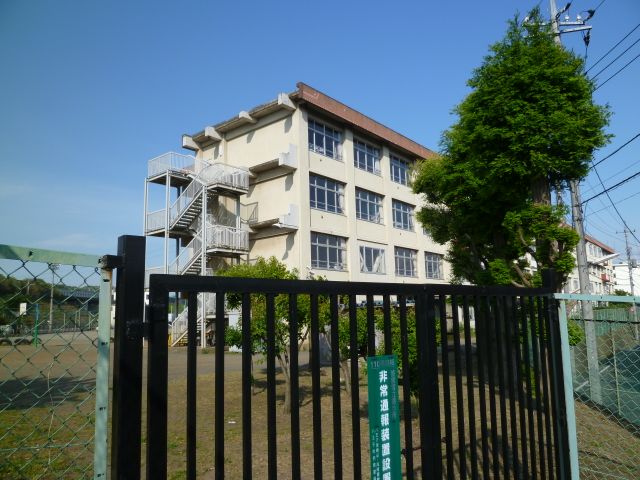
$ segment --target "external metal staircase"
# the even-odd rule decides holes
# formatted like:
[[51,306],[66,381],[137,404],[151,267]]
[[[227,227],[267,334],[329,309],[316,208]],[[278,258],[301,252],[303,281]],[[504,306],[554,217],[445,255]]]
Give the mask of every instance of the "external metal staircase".
[[[197,330],[201,335],[203,322],[204,320],[206,327],[206,334],[207,338],[213,330],[212,325],[207,325],[206,318],[210,316],[214,315],[216,298],[215,294],[210,293],[208,294],[198,294],[198,301]],[[188,308],[185,308],[175,319],[170,328],[170,346],[181,346],[186,345],[186,339],[188,332]]]

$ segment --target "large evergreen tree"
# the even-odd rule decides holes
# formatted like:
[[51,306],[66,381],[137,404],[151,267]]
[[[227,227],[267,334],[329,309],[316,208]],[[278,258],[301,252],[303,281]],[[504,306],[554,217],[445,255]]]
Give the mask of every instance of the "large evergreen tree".
[[468,83],[472,92],[454,109],[459,120],[442,135],[440,158],[420,163],[414,182],[414,190],[425,195],[426,203],[417,216],[437,243],[449,242],[448,259],[452,264],[454,276],[478,284],[509,284],[527,286],[535,285],[539,279],[527,268],[531,257],[540,269],[554,267],[558,273],[558,281],[563,282],[574,266],[573,252],[578,240],[576,233],[563,223],[567,208],[552,205],[550,192],[566,190],[569,181],[584,178],[594,150],[606,144],[609,137],[603,132],[610,116],[607,108],[594,104],[592,98],[593,82],[585,76],[583,60],[555,43],[552,33],[535,9],[524,24],[516,18],[509,23],[505,38],[492,46],[482,65],[476,69]]

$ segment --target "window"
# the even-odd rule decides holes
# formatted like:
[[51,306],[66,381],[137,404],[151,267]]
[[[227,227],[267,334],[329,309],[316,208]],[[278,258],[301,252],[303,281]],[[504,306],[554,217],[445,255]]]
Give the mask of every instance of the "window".
[[356,188],[356,218],[377,223],[383,223],[382,212],[382,196],[368,191]]
[[406,230],[413,230],[414,226],[413,213],[414,207],[410,205],[403,202],[397,200],[393,200],[392,204],[393,216],[393,227]]
[[357,168],[379,175],[380,173],[380,150],[377,148],[363,142],[354,139],[354,164]]
[[373,273],[384,274],[385,270],[384,249],[365,246],[360,246],[360,271],[366,273]]
[[425,252],[425,263],[426,277],[429,279],[443,279],[443,256],[439,254],[429,252]]
[[311,264],[313,268],[341,270],[346,270],[346,240],[341,237],[311,232]]
[[344,213],[344,185],[328,178],[310,174],[309,178],[310,184],[310,204],[311,208],[322,210],[335,213]]
[[391,155],[390,157],[391,173],[391,178],[393,182],[399,183],[403,185],[408,185],[409,179],[410,163],[407,161]]
[[397,276],[416,277],[417,275],[416,260],[417,256],[417,252],[414,250],[399,247],[395,247],[395,272]]
[[342,156],[341,151],[341,132],[314,120],[309,119],[308,124],[308,132],[309,150],[341,161]]

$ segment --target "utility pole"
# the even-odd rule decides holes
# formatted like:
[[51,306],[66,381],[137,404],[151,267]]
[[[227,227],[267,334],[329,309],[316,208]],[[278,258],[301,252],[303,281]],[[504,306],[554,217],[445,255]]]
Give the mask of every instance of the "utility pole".
[[[602,404],[602,398],[596,334],[592,303],[584,300],[580,302],[582,317],[584,323],[587,352],[587,362],[591,395],[591,400],[597,403]],[[579,184],[578,180],[570,180],[570,187],[572,210],[572,214],[576,230],[579,236],[579,242],[576,249],[576,257],[580,290],[580,294],[591,295],[590,285],[582,209]],[[560,12],[557,9],[555,0],[550,0],[551,23],[555,41],[558,45],[562,45],[560,34],[565,33],[590,30],[591,26],[586,25],[585,21],[592,16],[594,12],[589,12],[589,16],[585,19],[578,17],[576,21],[560,21],[560,16],[568,10],[572,3],[568,3]],[[575,27],[563,30],[559,27]]]
[[[625,237],[626,251],[627,260],[629,276],[630,286],[630,290],[631,296],[635,296],[634,287],[633,273],[634,263],[631,258],[631,249],[628,238],[629,231],[626,227],[623,232]],[[637,341],[640,338],[637,321],[637,309],[636,304],[637,303],[633,302],[632,309],[633,317],[635,324],[635,337]]]

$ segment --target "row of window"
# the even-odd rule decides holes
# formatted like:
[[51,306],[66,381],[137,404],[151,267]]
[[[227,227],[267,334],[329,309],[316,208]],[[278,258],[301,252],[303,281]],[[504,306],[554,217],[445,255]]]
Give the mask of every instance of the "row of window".
[[[344,202],[344,184],[322,176],[310,174],[309,178],[310,188],[310,204],[311,208],[329,212],[343,214],[345,209]],[[356,187],[356,217],[360,219],[381,224],[383,223],[382,205],[383,197],[378,194]],[[405,230],[414,230],[414,206],[393,198],[392,205],[393,227]]]
[[[313,268],[339,270],[343,271],[347,269],[346,239],[342,237],[312,232],[311,237],[311,264]],[[367,273],[385,274],[385,249],[367,246],[359,246],[360,272]],[[395,272],[396,276],[413,277],[418,277],[417,264],[418,251],[401,247],[394,247]],[[443,256],[437,253],[425,252],[425,265],[426,279],[443,279]]]
[[[342,160],[342,137],[341,132],[333,128],[309,118],[308,125],[308,138],[309,150],[337,160]],[[380,160],[381,154],[379,148],[359,140],[354,140],[354,165],[358,168],[380,176],[381,173]],[[392,155],[390,157],[390,174],[392,181],[408,186],[410,174],[410,162]]]

